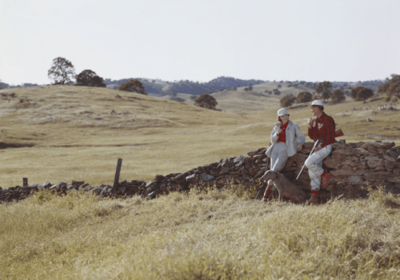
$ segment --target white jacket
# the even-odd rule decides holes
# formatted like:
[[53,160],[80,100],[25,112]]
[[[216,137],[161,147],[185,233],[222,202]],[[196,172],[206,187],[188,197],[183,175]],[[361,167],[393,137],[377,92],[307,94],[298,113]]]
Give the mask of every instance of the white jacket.
[[[297,153],[297,145],[300,143],[304,144],[305,142],[305,137],[303,133],[301,131],[298,125],[289,120],[288,127],[287,125],[286,132],[286,139],[287,151],[289,158]],[[281,124],[279,121],[273,129],[271,133],[271,140],[272,144],[268,149],[265,154],[269,157],[271,157],[271,153],[274,146],[277,142],[279,138],[279,136],[277,133],[280,128]]]

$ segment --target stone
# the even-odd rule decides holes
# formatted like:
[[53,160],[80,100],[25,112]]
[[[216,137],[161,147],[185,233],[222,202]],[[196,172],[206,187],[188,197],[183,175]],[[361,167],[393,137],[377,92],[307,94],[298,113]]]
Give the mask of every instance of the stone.
[[375,141],[377,142],[371,142],[365,143],[360,147],[365,149],[371,147],[375,149],[380,149],[378,148],[387,149],[394,147],[395,145],[395,143],[393,142],[381,142]]
[[345,177],[354,175],[354,172],[350,170],[333,170],[329,172],[333,175],[331,176],[338,177]]
[[383,158],[388,161],[392,162],[396,162],[396,159],[390,156],[385,154],[384,156],[383,154]]
[[347,177],[344,181],[346,183],[354,185],[361,184],[363,183],[363,178],[362,180],[361,176],[349,176],[351,177]]
[[207,182],[205,181],[208,181],[214,179],[214,176],[207,174],[202,174],[199,176],[200,180]]
[[340,169],[340,165],[342,161],[340,159],[328,158],[324,160],[323,165],[328,168],[333,169]]
[[380,166],[384,166],[384,161],[381,159],[377,159],[373,160],[369,160],[367,161],[367,165],[371,168],[375,168]]

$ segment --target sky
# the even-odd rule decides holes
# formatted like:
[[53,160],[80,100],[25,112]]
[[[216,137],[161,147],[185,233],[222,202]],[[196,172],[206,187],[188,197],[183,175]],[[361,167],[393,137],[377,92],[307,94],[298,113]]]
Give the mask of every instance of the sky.
[[193,0],[56,0],[0,0],[0,80],[13,85],[25,83],[50,84],[47,73],[56,57],[62,57],[72,62],[77,74],[86,69],[94,70],[102,78],[118,79],[142,77],[169,81],[186,80],[205,82],[221,76],[235,77],[239,79],[329,81],[359,81],[384,79],[394,73],[400,73],[400,0]]

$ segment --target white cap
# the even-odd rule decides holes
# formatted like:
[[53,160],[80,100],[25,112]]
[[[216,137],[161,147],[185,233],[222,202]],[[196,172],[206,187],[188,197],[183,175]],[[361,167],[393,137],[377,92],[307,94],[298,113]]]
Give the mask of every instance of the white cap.
[[283,108],[281,110],[280,108],[277,112],[278,117],[284,115],[289,114],[287,110]]
[[324,106],[323,102],[320,100],[314,100],[311,105],[311,106],[314,105],[320,106]]

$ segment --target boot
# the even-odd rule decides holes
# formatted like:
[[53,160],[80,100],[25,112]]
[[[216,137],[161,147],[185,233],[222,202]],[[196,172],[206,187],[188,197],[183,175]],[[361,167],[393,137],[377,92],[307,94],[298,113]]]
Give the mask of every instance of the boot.
[[307,201],[307,205],[314,204],[316,205],[320,203],[318,201],[318,197],[319,191],[317,190],[312,190],[311,194],[311,198]]
[[326,170],[324,170],[323,174],[321,176],[321,188],[326,188],[328,186],[329,182],[331,179],[332,175],[326,172]]

